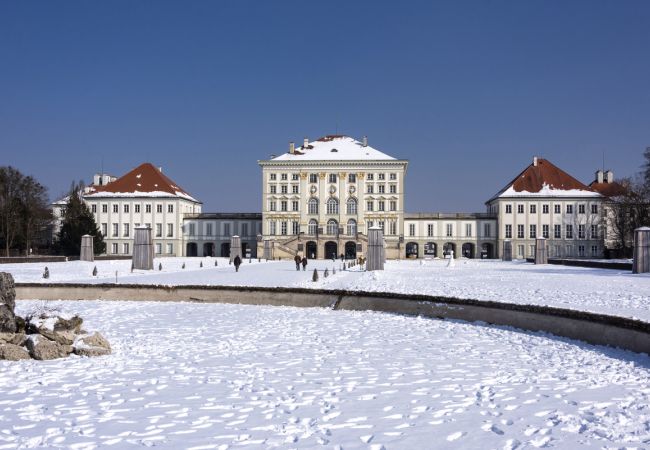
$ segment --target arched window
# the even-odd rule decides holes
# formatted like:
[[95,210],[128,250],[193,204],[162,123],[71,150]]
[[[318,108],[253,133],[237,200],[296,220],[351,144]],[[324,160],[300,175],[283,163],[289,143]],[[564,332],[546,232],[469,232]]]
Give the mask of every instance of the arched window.
[[351,236],[355,236],[357,232],[357,224],[356,220],[352,219],[349,219],[347,223],[347,235]]
[[318,214],[318,199],[314,198],[311,198],[308,202],[308,214]]
[[327,223],[327,234],[330,235],[337,235],[338,233],[338,223],[335,219],[330,219]]
[[327,214],[338,214],[339,212],[339,205],[338,200],[334,198],[331,198],[327,200]]
[[357,200],[354,198],[349,198],[347,201],[347,214],[350,215],[356,215],[357,213]]
[[318,223],[315,219],[312,219],[309,221],[308,228],[308,234],[311,235],[317,235]]

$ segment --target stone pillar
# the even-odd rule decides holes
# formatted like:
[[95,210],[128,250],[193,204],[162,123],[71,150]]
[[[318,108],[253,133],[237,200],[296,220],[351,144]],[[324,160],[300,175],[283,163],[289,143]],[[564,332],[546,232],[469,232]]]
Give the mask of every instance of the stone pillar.
[[234,260],[236,256],[239,256],[243,261],[243,258],[241,246],[241,240],[240,236],[235,235],[231,237],[230,246],[230,261]]
[[634,241],[633,266],[632,272],[636,274],[641,273],[650,273],[650,227],[642,227],[635,230]]
[[535,253],[535,264],[548,264],[548,254],[547,243],[545,238],[541,237],[542,238],[536,238]]
[[377,270],[384,270],[385,254],[383,231],[378,227],[373,227],[368,230],[368,247],[366,263],[366,270],[370,271]]
[[506,240],[502,242],[504,243],[503,244],[502,261],[512,261],[512,243],[510,240]]
[[149,227],[140,226],[134,228],[134,240],[132,260],[133,268],[139,270],[153,270],[153,246],[151,234],[151,228]]
[[265,240],[264,243],[264,248],[263,255],[264,259],[268,260],[272,260],[273,259],[272,248],[272,242],[269,240]]
[[94,261],[94,237],[91,235],[82,235],[81,245],[80,260],[83,261],[87,261],[91,262]]

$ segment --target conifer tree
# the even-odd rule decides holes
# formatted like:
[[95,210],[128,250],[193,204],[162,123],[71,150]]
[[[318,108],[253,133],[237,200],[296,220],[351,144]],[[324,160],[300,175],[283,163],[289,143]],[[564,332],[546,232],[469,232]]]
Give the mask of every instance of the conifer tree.
[[69,256],[76,256],[80,254],[81,248],[81,237],[87,234],[93,236],[94,250],[94,254],[101,254],[106,252],[106,246],[102,235],[98,228],[92,213],[85,203],[82,197],[83,187],[82,183],[77,184],[73,183],[70,191],[65,209],[63,211],[63,216],[62,225],[57,237],[55,244],[55,249],[57,253]]

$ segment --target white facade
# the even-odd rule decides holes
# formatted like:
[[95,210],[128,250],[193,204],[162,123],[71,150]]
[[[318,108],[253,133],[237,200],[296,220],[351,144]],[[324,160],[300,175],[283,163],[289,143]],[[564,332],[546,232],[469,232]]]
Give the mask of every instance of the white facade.
[[249,255],[253,258],[257,257],[257,246],[258,236],[262,231],[262,214],[258,213],[204,213],[184,216],[183,233],[185,256],[213,256],[230,257],[230,251],[231,237],[236,235],[240,237],[242,248],[241,254],[245,256]]

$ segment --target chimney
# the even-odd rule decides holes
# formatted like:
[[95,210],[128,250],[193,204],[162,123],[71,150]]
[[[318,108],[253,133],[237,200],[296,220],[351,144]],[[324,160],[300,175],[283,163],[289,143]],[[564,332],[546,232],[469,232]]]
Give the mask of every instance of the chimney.
[[307,148],[309,144],[309,140],[306,136],[303,141],[303,148]]
[[598,183],[603,183],[604,179],[604,172],[601,170],[597,170],[596,173],[596,180],[594,180]]
[[368,140],[367,136],[363,136],[363,147],[367,147],[368,145]]
[[535,168],[538,164],[538,158],[539,157],[535,156],[533,158],[533,166],[535,166]]
[[99,174],[95,174],[93,178],[93,184],[96,185],[101,185],[102,183],[102,176]]
[[605,174],[605,182],[608,183],[613,183],[614,181],[614,176],[613,171],[609,170],[607,170]]
[[294,154],[295,152],[295,145],[293,141],[292,140],[289,144],[289,152],[290,154]]
[[158,168],[159,172],[161,172],[162,174],[163,170],[162,166],[159,166]]

